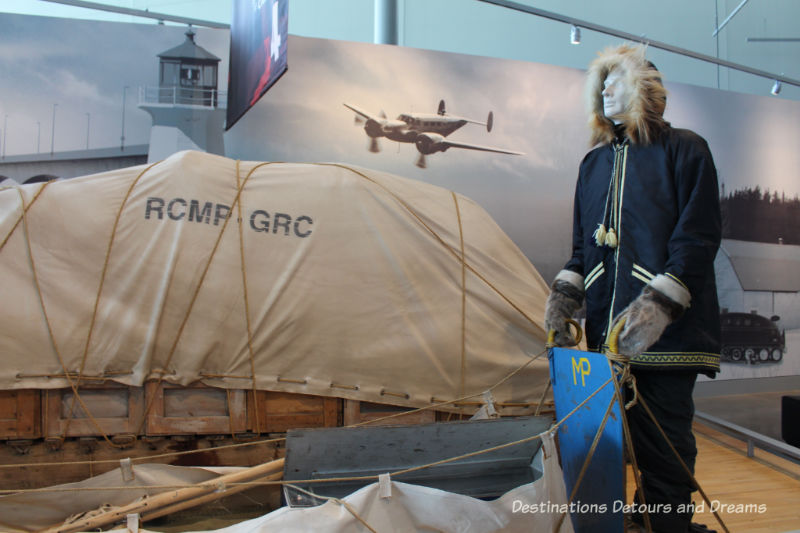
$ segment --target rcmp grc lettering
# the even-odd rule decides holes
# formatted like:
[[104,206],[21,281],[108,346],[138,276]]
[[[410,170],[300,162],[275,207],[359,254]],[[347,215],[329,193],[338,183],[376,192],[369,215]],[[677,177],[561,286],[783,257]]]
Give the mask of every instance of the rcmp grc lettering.
[[[223,204],[208,202],[202,203],[198,200],[192,199],[188,201],[178,197],[168,200],[157,197],[148,197],[146,202],[144,218],[148,220],[155,218],[159,220],[169,219],[175,221],[185,220],[189,222],[193,222],[218,225],[230,216],[231,208]],[[302,238],[308,237],[312,232],[313,219],[305,214],[296,217],[283,213],[270,213],[265,210],[258,209],[249,214],[249,225],[252,230],[257,232],[278,234],[280,232],[285,236],[293,235]]]

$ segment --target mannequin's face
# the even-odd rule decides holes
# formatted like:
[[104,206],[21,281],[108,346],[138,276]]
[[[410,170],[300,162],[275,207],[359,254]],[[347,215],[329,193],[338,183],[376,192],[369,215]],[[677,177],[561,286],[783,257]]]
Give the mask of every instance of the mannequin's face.
[[626,110],[629,104],[631,93],[625,78],[619,70],[614,70],[608,74],[604,82],[604,88],[602,92],[604,114],[616,124],[621,123],[621,116]]

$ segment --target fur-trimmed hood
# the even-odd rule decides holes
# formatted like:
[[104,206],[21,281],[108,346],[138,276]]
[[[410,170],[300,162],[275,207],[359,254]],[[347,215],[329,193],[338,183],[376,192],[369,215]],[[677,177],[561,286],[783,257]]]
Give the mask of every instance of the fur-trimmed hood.
[[613,122],[604,115],[602,94],[604,81],[612,70],[620,70],[631,90],[631,101],[622,118],[626,136],[634,143],[648,145],[669,125],[663,118],[666,102],[666,91],[661,80],[661,73],[645,58],[645,46],[622,45],[603,50],[589,66],[586,87],[586,97],[591,133],[591,145],[612,142],[615,136]]

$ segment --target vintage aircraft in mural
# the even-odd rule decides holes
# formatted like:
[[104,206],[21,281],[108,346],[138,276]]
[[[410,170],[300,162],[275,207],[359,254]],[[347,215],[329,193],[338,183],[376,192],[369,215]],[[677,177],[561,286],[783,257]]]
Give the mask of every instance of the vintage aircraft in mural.
[[414,143],[420,154],[415,165],[421,168],[426,168],[426,156],[438,152],[443,152],[450,148],[459,148],[515,155],[524,155],[520,152],[480,145],[450,141],[446,137],[468,123],[484,125],[490,133],[493,126],[493,112],[489,112],[486,122],[448,115],[446,111],[444,100],[440,100],[437,114],[403,113],[393,120],[388,119],[383,111],[376,115],[368,113],[351,104],[343,103],[344,106],[356,113],[356,123],[364,123],[364,130],[370,139],[369,151],[375,153],[379,152],[378,138],[383,137],[402,143]]

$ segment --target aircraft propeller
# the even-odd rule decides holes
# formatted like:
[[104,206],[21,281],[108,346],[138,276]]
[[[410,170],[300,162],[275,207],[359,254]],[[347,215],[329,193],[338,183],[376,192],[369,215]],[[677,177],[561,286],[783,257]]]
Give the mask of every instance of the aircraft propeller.
[[371,153],[379,153],[380,151],[380,147],[378,141],[376,137],[370,137],[369,140],[370,138],[368,149]]

